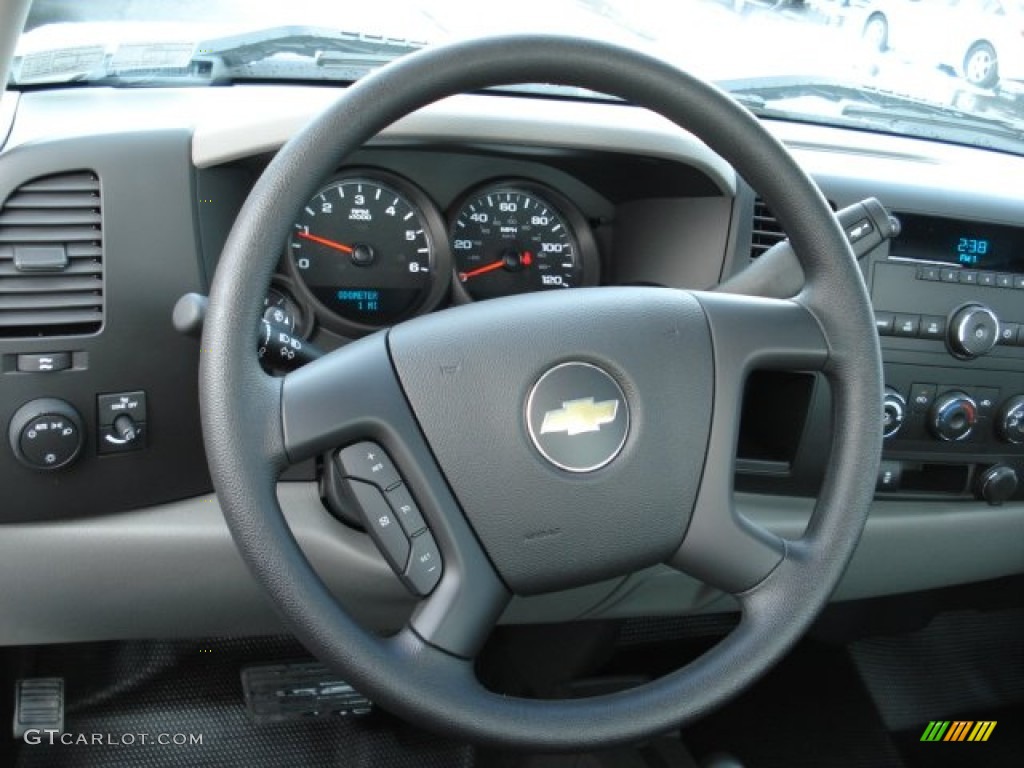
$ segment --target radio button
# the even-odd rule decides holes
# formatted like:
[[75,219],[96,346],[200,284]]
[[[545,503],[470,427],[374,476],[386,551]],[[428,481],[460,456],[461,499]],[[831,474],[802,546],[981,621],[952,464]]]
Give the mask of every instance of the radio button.
[[979,304],[969,304],[959,309],[951,319],[948,338],[949,346],[954,355],[964,359],[972,359],[988,353],[994,348],[1000,337],[1000,322],[991,309]]
[[938,316],[926,316],[922,316],[919,332],[920,338],[941,340],[944,338],[946,329],[946,322],[945,318]]
[[996,277],[996,286],[1002,288],[1014,288],[1014,276],[1010,274],[998,274]]
[[978,282],[978,272],[971,270],[963,271],[960,276],[960,282],[963,284],[976,285]]
[[891,492],[899,490],[902,471],[902,463],[898,461],[881,461],[878,476],[876,482],[876,491],[883,492]]
[[982,286],[995,286],[996,282],[996,277],[995,273],[989,272],[978,272],[978,284]]
[[911,386],[909,397],[910,407],[913,412],[926,412],[933,402],[936,395],[937,387],[935,384],[922,383],[916,383]]
[[887,336],[893,334],[894,315],[890,312],[881,312],[875,311],[875,318],[876,330],[880,336]]
[[929,281],[940,281],[940,268],[934,267],[923,266],[919,268],[917,275],[918,279]]
[[940,278],[942,282],[956,283],[960,281],[960,270],[956,269],[942,269],[940,272]]
[[912,315],[896,314],[894,320],[894,335],[908,337],[917,337],[921,319],[919,315]]
[[999,339],[998,343],[1002,345],[1017,345],[1019,337],[1019,326],[1015,323],[1001,323],[999,331]]
[[1000,392],[998,388],[984,387],[971,388],[971,395],[977,404],[979,421],[987,421],[992,418],[1000,398]]
[[1024,289],[1024,275],[1015,275],[1014,280],[1014,288],[1019,289]]

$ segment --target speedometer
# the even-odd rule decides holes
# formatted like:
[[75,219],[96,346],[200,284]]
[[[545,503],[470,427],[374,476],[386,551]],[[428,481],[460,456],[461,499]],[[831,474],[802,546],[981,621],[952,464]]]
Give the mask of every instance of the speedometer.
[[332,180],[309,200],[294,223],[289,245],[289,263],[294,277],[317,309],[317,315],[324,324],[341,333],[361,332],[389,325],[437,305],[447,289],[447,275],[451,263],[441,215],[421,191],[399,177],[378,171],[351,172]]
[[596,251],[590,231],[584,219],[569,202],[553,191],[532,184],[510,182],[489,185],[469,194],[454,210],[450,238],[457,284],[468,298],[477,300],[541,290],[562,289],[596,284],[598,279]]

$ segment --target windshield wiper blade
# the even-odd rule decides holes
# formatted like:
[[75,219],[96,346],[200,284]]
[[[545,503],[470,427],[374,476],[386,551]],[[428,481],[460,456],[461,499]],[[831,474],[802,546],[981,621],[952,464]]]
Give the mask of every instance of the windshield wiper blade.
[[310,26],[285,26],[264,29],[237,35],[205,40],[198,45],[194,60],[218,59],[229,68],[239,67],[282,54],[291,54],[316,60],[326,55],[333,57],[368,57],[376,61],[386,61],[416,50],[424,46],[426,42]]
[[789,99],[817,97],[836,106],[827,116],[831,123],[844,123],[849,127],[863,127],[867,124],[916,137],[955,142],[1019,153],[1024,142],[1024,124],[1007,116],[991,113],[981,116],[950,105],[921,99],[872,86],[825,78],[789,77],[777,77],[748,80],[723,81],[718,84],[759,116],[784,116],[791,119],[806,119],[818,123],[814,116],[792,110],[777,109],[772,106]]
[[78,49],[61,49],[33,53],[23,58],[12,71],[12,83],[22,86],[50,82],[56,77],[63,81],[118,86],[161,84],[166,85],[227,83],[237,79],[297,79],[354,80],[398,57],[422,48],[426,43],[379,35],[308,26],[279,26],[233,35],[202,39],[187,39],[171,42],[124,42],[108,48],[93,46],[87,61],[80,54],[73,67],[68,65],[69,57]]

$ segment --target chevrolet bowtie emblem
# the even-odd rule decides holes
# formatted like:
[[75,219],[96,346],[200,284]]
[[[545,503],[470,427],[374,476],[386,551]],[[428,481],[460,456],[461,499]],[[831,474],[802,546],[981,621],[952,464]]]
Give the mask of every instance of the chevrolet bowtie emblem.
[[611,423],[615,420],[619,406],[618,400],[607,400],[596,402],[593,397],[564,401],[561,408],[549,411],[544,414],[540,434],[565,432],[569,436],[599,431],[602,425]]

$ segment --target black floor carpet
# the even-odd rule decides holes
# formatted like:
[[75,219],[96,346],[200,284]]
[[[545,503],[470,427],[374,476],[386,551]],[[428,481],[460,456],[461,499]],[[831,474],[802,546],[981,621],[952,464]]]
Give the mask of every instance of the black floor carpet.
[[[682,732],[682,742],[695,757],[727,751],[749,768],[1012,768],[1024,764],[1024,609],[999,612],[945,612],[921,630],[861,640],[846,646],[806,639],[777,667],[736,700]],[[39,650],[26,674],[66,678],[66,733],[102,739],[100,744],[27,745],[0,750],[0,762],[20,768],[172,768],[179,766],[270,768],[386,767],[405,768],[542,765],[506,755],[492,755],[427,734],[381,712],[361,718],[319,718],[265,725],[251,723],[242,704],[240,670],[246,665],[305,659],[306,653],[294,641],[283,639],[223,640],[192,644],[156,642],[46,648]],[[703,633],[673,628],[674,643],[646,626],[623,644],[605,673],[616,676],[656,675],[675,669],[714,643],[718,625]],[[931,720],[993,720],[998,725],[985,743],[920,742],[922,731]],[[552,763],[559,766],[653,765],[675,768],[678,761],[636,752],[611,760]],[[143,743],[142,733],[151,741],[162,735],[185,735],[185,745]]]
[[[111,656],[110,646],[42,651],[34,674],[65,676],[67,704],[65,732],[75,735],[101,734],[101,744],[42,744],[19,747],[16,768],[176,768],[180,766],[219,768],[367,768],[385,766],[400,768],[468,768],[474,764],[474,750],[425,733],[380,713],[358,718],[320,718],[257,726],[250,721],[242,705],[240,668],[251,663],[290,660],[307,656],[297,644],[284,640],[219,640],[190,647],[177,643],[133,643]],[[202,743],[170,744],[142,743],[142,733],[150,740],[184,734],[187,739],[198,736]]]
[[903,768],[904,764],[846,653],[842,650],[807,641],[746,693],[714,714],[683,730],[683,739],[697,755],[726,751],[738,758],[746,768]]
[[[1015,768],[1024,764],[1024,607],[988,611],[960,610],[943,612],[918,631],[886,637],[873,637],[853,643],[850,647],[852,657],[883,720],[909,768],[943,768],[967,765],[980,768]],[[921,742],[921,737],[931,721],[994,721],[996,725],[986,743]]]

